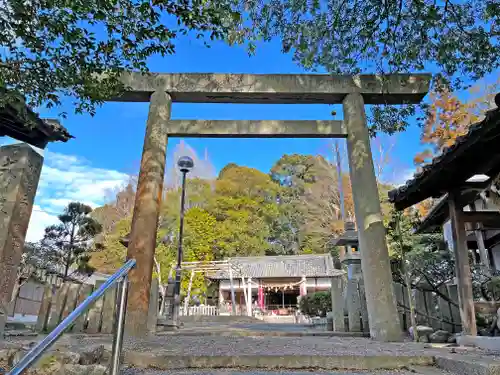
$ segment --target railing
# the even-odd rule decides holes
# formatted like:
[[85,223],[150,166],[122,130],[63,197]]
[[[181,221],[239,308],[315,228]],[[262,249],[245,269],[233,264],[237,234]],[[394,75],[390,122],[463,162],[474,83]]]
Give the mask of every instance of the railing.
[[204,306],[189,306],[186,312],[185,307],[181,307],[180,311],[180,315],[183,316],[214,316],[219,315],[219,311],[217,307],[217,306],[206,305]]
[[128,292],[128,272],[135,266],[136,261],[132,259],[126,262],[124,266],[113,275],[98,289],[94,292],[72,312],[48,335],[22,358],[7,375],[20,375],[27,369],[48,349],[53,345],[56,341],[75,321],[79,317],[99,298],[112,286],[116,284],[123,278],[118,298],[119,304],[113,342],[110,375],[118,375],[120,364],[120,356],[122,348],[124,327]]

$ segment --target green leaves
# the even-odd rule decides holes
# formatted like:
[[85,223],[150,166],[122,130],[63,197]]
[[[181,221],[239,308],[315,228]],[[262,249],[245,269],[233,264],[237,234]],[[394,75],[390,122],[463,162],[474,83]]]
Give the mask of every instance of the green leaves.
[[[322,70],[332,74],[353,75],[363,73],[375,73],[382,74],[423,72],[428,71],[445,76],[454,90],[466,88],[469,83],[482,77],[500,67],[500,46],[499,41],[500,13],[498,1],[465,0],[460,2],[410,1],[390,1],[368,0],[358,1],[331,0],[324,2],[305,0],[268,0],[236,1],[250,18],[245,24],[236,25],[229,40],[234,43],[249,43],[258,39],[269,40],[273,38],[280,38],[283,52],[292,54],[294,60],[307,70]],[[373,135],[379,131],[390,133],[404,130],[408,124],[408,120],[416,111],[415,105],[398,107],[383,106],[377,109],[370,121]]]
[[[212,40],[221,38],[228,33],[228,27],[239,22],[239,12],[228,3],[197,0],[191,1],[132,1],[128,0],[88,1],[43,0],[28,2],[17,0],[5,0],[0,10],[0,44],[3,52],[0,56],[0,87],[5,87],[26,97],[30,106],[60,106],[62,97],[69,95],[75,99],[75,112],[94,114],[97,107],[107,98],[118,95],[124,88],[117,79],[119,73],[124,70],[148,71],[146,63],[150,56],[158,54],[163,56],[175,53],[177,35],[195,33]],[[109,75],[102,80],[98,75],[105,72]],[[178,26],[173,26],[172,19],[178,20]],[[224,22],[229,17],[233,22]]]

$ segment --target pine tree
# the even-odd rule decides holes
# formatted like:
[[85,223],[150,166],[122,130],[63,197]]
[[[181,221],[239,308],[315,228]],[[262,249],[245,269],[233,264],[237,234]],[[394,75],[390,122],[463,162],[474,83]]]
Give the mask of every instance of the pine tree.
[[92,208],[82,203],[76,202],[72,202],[67,206],[62,214],[58,216],[60,223],[55,225],[51,225],[45,229],[45,234],[41,242],[41,245],[49,256],[51,264],[62,266],[64,270],[63,274],[65,279],[68,277],[71,267],[75,265],[77,273],[91,273],[95,270],[89,265],[91,251],[102,250],[102,245],[93,243],[93,238],[102,231],[102,226],[94,219],[90,215]]

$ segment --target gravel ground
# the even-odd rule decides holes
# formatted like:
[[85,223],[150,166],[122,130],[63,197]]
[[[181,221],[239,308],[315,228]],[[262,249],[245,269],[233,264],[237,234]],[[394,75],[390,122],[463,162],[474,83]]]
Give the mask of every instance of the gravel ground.
[[413,372],[407,371],[375,371],[363,372],[357,371],[351,372],[339,371],[320,371],[316,370],[306,371],[273,371],[251,370],[246,370],[244,371],[232,369],[221,369],[202,371],[189,370],[185,371],[140,370],[130,368],[122,371],[122,375],[417,375]]

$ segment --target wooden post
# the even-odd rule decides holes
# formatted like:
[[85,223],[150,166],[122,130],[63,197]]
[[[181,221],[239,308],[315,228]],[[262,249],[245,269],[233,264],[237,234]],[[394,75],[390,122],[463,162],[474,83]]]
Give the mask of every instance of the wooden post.
[[405,307],[408,307],[405,303],[405,293],[404,286],[401,284],[394,282],[393,285],[394,290],[397,303],[403,306],[403,307],[398,307],[399,315],[400,319],[400,323],[402,331],[404,331],[408,328],[409,325],[406,319],[405,310],[404,306]]
[[232,307],[231,314],[235,316],[236,314],[236,303],[234,286],[233,273],[232,267],[230,263],[229,266],[229,275],[230,281],[231,297]]
[[186,317],[188,315],[189,301],[191,297],[191,292],[193,280],[195,272],[196,271],[192,270],[191,273],[189,281],[187,295],[184,302],[184,309]]
[[[245,303],[245,307],[248,313],[248,301],[247,292],[247,288],[245,284],[245,279],[242,275],[242,283],[241,287],[243,291],[243,294]],[[241,308],[241,315],[243,315],[243,308]]]
[[247,280],[248,284],[247,301],[248,299],[247,306],[247,312],[248,316],[252,316],[252,281],[250,277]]
[[462,208],[458,201],[458,196],[453,193],[449,193],[448,201],[449,209],[449,214],[452,228],[453,248],[455,256],[455,268],[458,285],[458,292],[460,312],[463,334],[477,336],[477,330],[475,316],[475,310],[473,300],[472,281],[469,260],[465,227],[462,212]]
[[128,335],[138,337],[147,336],[149,332],[148,327],[148,315],[154,257],[160,207],[163,191],[163,186],[166,158],[166,150],[168,137],[167,132],[171,109],[171,97],[166,92],[158,91],[151,95],[139,177],[134,207],[127,258],[137,260],[136,268],[132,269],[129,276],[130,286],[125,328]]
[[[488,252],[485,246],[484,241],[483,230],[482,232],[483,225],[480,223],[475,224],[477,227],[475,231],[475,235],[478,247],[479,254],[481,263],[481,267],[486,275],[491,275],[491,267]],[[478,207],[477,208],[475,202],[470,206],[472,211],[476,211]]]

